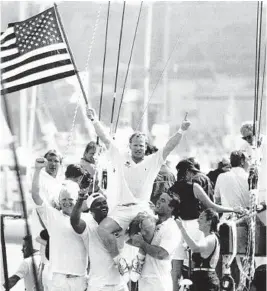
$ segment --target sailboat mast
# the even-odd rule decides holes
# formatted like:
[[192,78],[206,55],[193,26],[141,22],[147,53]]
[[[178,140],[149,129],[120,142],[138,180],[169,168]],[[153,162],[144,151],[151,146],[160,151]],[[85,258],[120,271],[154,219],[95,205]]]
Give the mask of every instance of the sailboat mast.
[[151,44],[152,27],[153,11],[153,3],[147,3],[148,7],[147,15],[146,36],[145,34],[144,63],[145,70],[144,87],[144,92],[143,105],[144,111],[145,109],[144,116],[142,122],[142,131],[146,133],[148,132],[148,107],[146,111],[146,107],[149,99],[150,71],[150,64]]

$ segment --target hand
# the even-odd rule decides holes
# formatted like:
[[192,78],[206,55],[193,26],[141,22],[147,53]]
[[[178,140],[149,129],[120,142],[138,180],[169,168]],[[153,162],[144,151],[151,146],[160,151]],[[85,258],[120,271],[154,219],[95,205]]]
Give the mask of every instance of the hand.
[[246,210],[242,207],[240,206],[236,206],[233,208],[233,212],[234,212],[241,215],[246,214]]
[[41,169],[47,166],[48,162],[47,159],[46,159],[42,157],[41,158],[37,158],[35,162],[35,168],[37,169]]
[[86,114],[88,118],[92,121],[95,120],[96,116],[95,110],[92,108],[87,107],[86,110]]
[[180,229],[184,227],[182,219],[179,217],[176,219],[176,223],[177,225]]
[[78,199],[81,200],[85,201],[88,197],[88,193],[87,195],[88,191],[88,188],[84,188],[86,189],[81,189],[78,193]]
[[141,247],[144,242],[143,236],[139,233],[140,234],[136,234],[131,237],[132,241],[132,245],[136,247]]
[[187,120],[183,120],[181,126],[181,128],[184,132],[185,131],[190,127],[191,123],[191,122]]

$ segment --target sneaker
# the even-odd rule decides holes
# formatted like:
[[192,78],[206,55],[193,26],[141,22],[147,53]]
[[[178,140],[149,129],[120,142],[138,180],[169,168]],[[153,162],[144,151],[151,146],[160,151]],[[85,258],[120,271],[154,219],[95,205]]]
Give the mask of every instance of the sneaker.
[[131,281],[136,282],[140,279],[138,278],[140,278],[144,263],[144,260],[141,260],[137,257],[133,259],[132,263],[132,267],[131,271],[130,276]]
[[128,283],[130,278],[129,277],[129,268],[127,263],[125,259],[124,258],[120,258],[118,262],[118,268],[120,275],[124,278],[122,279],[126,282],[124,283]]

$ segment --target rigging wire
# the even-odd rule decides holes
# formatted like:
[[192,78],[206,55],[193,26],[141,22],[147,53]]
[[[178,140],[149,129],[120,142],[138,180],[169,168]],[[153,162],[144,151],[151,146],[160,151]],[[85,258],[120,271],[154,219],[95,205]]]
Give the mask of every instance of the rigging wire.
[[[78,112],[79,105],[82,92],[81,94],[78,94],[78,98],[74,113],[73,120],[72,118],[72,123],[70,131],[67,142],[67,146],[63,155],[63,159],[65,158],[68,151],[73,141],[73,133],[77,116]],[[89,65],[89,64],[91,57],[93,46],[95,41],[95,37],[99,22],[102,6],[102,4],[100,4],[94,27],[91,41],[89,47],[89,49],[86,63],[85,70],[87,73]],[[86,76],[86,74],[85,74],[84,79]]]
[[[257,125],[256,129],[258,126],[258,122],[259,122],[258,118],[259,112],[259,92],[260,74],[260,70],[261,52],[261,43],[262,21],[263,3],[261,0],[260,14],[259,27],[259,37],[258,54],[258,64],[257,81],[257,102],[256,117],[256,121]],[[256,146],[258,143],[258,138],[260,137],[256,135]],[[255,131],[255,135],[256,133],[258,131]]]
[[118,78],[119,62],[120,58],[121,44],[123,28],[124,20],[125,9],[126,1],[123,2],[123,7],[121,23],[120,36],[119,41],[119,45],[117,59],[116,73],[115,78],[114,90],[113,97],[112,109],[111,114],[110,129],[110,133],[112,133],[112,129],[114,114],[115,104],[116,100],[117,82]]
[[129,70],[131,62],[134,46],[136,38],[138,28],[139,24],[139,22],[142,10],[143,1],[141,1],[138,17],[136,26],[134,36],[132,45],[131,49],[130,56],[128,64],[125,78],[123,88],[120,102],[118,112],[115,128],[114,133],[116,133],[118,125],[121,108],[124,96],[124,94],[126,86]]
[[[103,65],[102,74],[101,92],[100,95],[99,112],[99,122],[101,119],[102,108],[103,96],[103,92],[104,80],[105,70],[106,56],[107,44],[108,30],[109,22],[110,6],[110,2],[109,0],[108,5],[107,13],[106,24],[105,38],[104,51]],[[98,138],[98,142],[99,144],[99,140]]]
[[166,63],[164,67],[158,80],[153,89],[152,93],[149,98],[146,106],[144,109],[140,119],[135,129],[136,132],[138,130],[145,113],[149,105],[151,98],[152,98],[155,91],[159,83],[160,82],[166,68],[168,67],[169,63],[170,60],[178,45],[179,39],[177,39],[176,43]]
[[256,46],[255,65],[255,78],[254,97],[254,106],[253,125],[253,136],[256,137],[256,130],[258,118],[258,96],[259,78],[259,68],[260,48],[260,42],[261,36],[259,32],[261,31],[261,24],[262,8],[262,4],[261,7],[261,14],[260,11],[260,1],[258,1],[257,4],[257,15],[256,34]]

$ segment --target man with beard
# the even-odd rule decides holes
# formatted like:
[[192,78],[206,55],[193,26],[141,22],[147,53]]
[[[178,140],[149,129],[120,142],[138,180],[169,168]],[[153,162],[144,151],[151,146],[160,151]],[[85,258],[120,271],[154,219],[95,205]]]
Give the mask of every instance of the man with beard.
[[47,167],[48,161],[45,159],[37,159],[35,165],[35,170],[32,185],[32,198],[36,205],[38,205],[37,210],[50,236],[49,244],[50,248],[49,258],[53,275],[52,276],[51,288],[50,291],[84,291],[86,287],[86,280],[85,276],[88,263],[88,256],[82,240],[73,230],[69,222],[71,213],[74,206],[74,199],[78,198],[77,183],[66,180],[59,193],[59,205],[62,211],[59,211],[47,203],[45,201],[40,195],[40,173],[42,168]]
[[183,134],[189,127],[191,123],[187,120],[183,120],[180,129],[169,139],[164,148],[153,154],[145,156],[147,141],[146,135],[140,132],[136,132],[129,138],[130,155],[124,155],[119,149],[110,136],[106,134],[101,125],[96,119],[96,114],[94,110],[88,107],[87,110],[87,115],[93,124],[97,134],[108,150],[107,155],[115,173],[114,178],[117,182],[116,188],[111,189],[107,194],[108,199],[111,198],[116,201],[116,206],[110,215],[101,222],[98,229],[98,233],[102,240],[104,245],[108,250],[118,267],[120,273],[124,276],[126,282],[129,275],[129,270],[125,259],[121,257],[113,233],[122,230],[126,230],[134,217],[141,211],[151,211],[149,204],[150,197],[154,181],[163,163],[174,148],[180,143]]
[[[100,193],[93,193],[87,200],[87,205],[91,213],[82,215],[82,207],[83,203],[87,198],[87,195],[79,195],[79,196],[71,214],[71,224],[75,232],[81,236],[84,242],[85,246],[89,253],[90,265],[89,278],[87,291],[126,291],[128,290],[127,286],[122,277],[116,269],[115,264],[110,255],[103,245],[101,240],[97,232],[98,226],[104,218],[106,218],[109,211],[106,198]],[[117,237],[117,240],[120,240],[123,245],[123,237]]]

